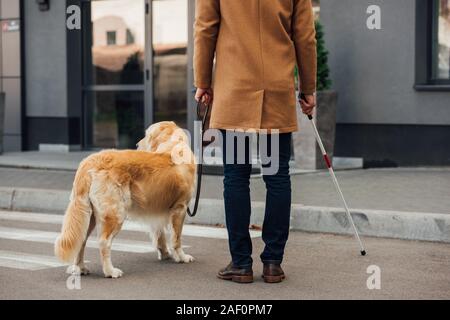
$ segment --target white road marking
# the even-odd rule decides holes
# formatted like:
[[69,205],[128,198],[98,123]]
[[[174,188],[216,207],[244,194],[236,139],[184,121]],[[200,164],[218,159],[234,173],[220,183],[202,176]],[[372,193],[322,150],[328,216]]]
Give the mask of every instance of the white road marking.
[[[62,224],[63,216],[54,214],[30,213],[22,212],[0,211],[0,220],[28,222],[55,224]],[[223,239],[229,239],[225,228],[191,225],[184,225],[182,234],[186,236],[208,238]],[[121,230],[142,232],[146,232],[145,225],[133,221],[127,220]],[[261,236],[261,231],[250,230],[250,234],[253,239]]]
[[5,258],[0,256],[0,267],[8,268],[13,269],[17,269],[34,271],[38,270],[47,269],[50,267],[44,265],[35,263]]
[[[183,226],[183,230],[182,234],[185,236],[205,238],[224,239],[228,239],[227,229],[223,228],[194,225],[186,224]],[[122,228],[123,230],[141,232],[148,232],[145,230],[146,226],[138,222],[127,220],[124,224]],[[261,232],[259,231],[250,230],[250,234],[252,238],[256,238],[261,236]],[[0,217],[1,220],[1,214]]]
[[[47,243],[54,243],[59,233],[55,232],[13,228],[3,227],[0,226],[0,238],[4,239],[26,241],[34,242]],[[136,241],[124,239],[115,239],[112,246],[112,250],[117,251],[138,253],[142,253],[155,252],[154,248],[152,248],[150,240],[148,242],[142,241]],[[98,244],[96,240],[88,240],[86,247],[90,248],[98,248]]]
[[59,262],[56,257],[43,255],[39,255],[26,253],[0,250],[0,267],[13,268],[15,269],[30,270],[32,271],[65,266],[66,264]]
[[62,215],[53,214],[31,213],[26,212],[4,211],[0,211],[0,220],[18,221],[25,222],[35,222],[39,223],[58,224],[62,224],[63,219]]
[[[33,229],[12,228],[1,225],[1,221],[12,221],[25,222],[34,224],[38,223],[56,225],[61,225],[63,220],[63,215],[38,213],[0,211],[0,239],[17,240],[30,242],[45,243],[53,245],[60,232],[44,231]],[[59,261],[56,257],[19,252],[0,250],[0,267],[34,271],[65,266],[67,265]],[[183,235],[193,237],[224,239],[228,238],[226,229],[224,228],[193,225],[185,225],[183,228]],[[136,241],[120,238],[116,238],[113,243],[112,250],[116,251],[138,253],[144,253],[155,252],[150,240],[146,241]],[[127,231],[146,232],[146,226],[138,222],[127,220],[124,224],[122,229]],[[96,239],[92,239],[87,242],[87,248],[98,248],[98,244]],[[262,232],[250,230],[252,238],[260,237]]]
[[[0,250],[0,267],[34,271],[58,267],[66,266],[67,264],[60,262],[56,257],[4,250]],[[0,239],[15,240],[31,242],[44,243],[53,245],[60,232],[44,231],[32,229],[12,228],[0,225]],[[0,211],[0,220],[9,221],[16,221],[34,223],[45,223],[55,225],[60,225],[63,220],[63,215],[19,212]],[[113,243],[112,250],[116,251],[136,253],[146,253],[155,252],[150,240],[146,241],[137,241],[120,238],[116,238]],[[197,234],[195,236],[208,236],[208,232],[214,237],[226,237],[226,232],[224,229],[193,226],[188,226],[185,235]],[[135,222],[127,221],[124,225],[123,230],[145,232],[145,226]],[[96,239],[92,239],[87,242],[87,248],[98,248],[98,243]],[[187,249],[190,246],[182,246]]]

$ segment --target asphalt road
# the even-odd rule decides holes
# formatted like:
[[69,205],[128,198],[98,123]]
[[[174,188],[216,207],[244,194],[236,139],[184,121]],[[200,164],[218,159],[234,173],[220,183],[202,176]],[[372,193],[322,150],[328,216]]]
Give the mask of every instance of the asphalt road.
[[[147,234],[136,231],[122,231],[114,242],[124,245],[112,253],[113,264],[124,271],[124,277],[116,280],[103,278],[98,251],[94,248],[87,248],[88,266],[92,274],[80,279],[81,290],[69,290],[66,285],[65,267],[52,260],[53,250],[52,239],[59,230],[58,217],[49,216],[45,223],[16,219],[13,213],[6,213],[0,220],[0,299],[175,299],[179,300],[200,299],[424,299],[450,299],[450,246],[445,244],[371,238],[365,239],[369,255],[362,258],[352,237],[292,232],[288,243],[284,265],[287,276],[286,281],[280,284],[267,285],[259,278],[262,268],[257,257],[263,246],[261,237],[254,238],[254,252],[256,280],[253,284],[242,285],[215,279],[216,271],[228,263],[227,240],[222,237],[224,230],[210,228],[201,232],[191,231],[184,238],[185,251],[197,258],[193,264],[177,264],[170,261],[160,262],[151,250]],[[368,290],[366,282],[369,276],[366,269],[372,265],[379,266],[381,273],[381,289]],[[91,247],[95,246],[95,237],[92,237]]]

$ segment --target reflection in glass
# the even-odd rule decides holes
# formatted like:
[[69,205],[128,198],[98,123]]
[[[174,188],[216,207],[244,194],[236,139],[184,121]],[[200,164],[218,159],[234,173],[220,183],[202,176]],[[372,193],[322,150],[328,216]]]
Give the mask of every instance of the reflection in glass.
[[169,120],[174,121],[181,127],[186,128],[187,124],[187,65],[188,17],[187,0],[166,0],[164,1],[153,1],[153,39],[154,61],[153,71],[154,87],[154,122]]
[[92,121],[91,126],[92,136],[89,147],[100,148],[116,148],[123,149],[130,148],[135,149],[137,142],[144,136],[144,121],[143,92],[123,91],[101,91],[97,92],[93,91],[86,94],[87,106],[90,113],[89,117]]
[[434,64],[434,79],[450,79],[450,0],[439,0],[439,7],[436,14],[438,18],[436,22],[437,26],[437,43],[435,43]]
[[[145,0],[97,0],[86,3],[85,7],[91,18],[91,24],[83,27],[83,31],[85,49],[84,60],[84,101],[84,119],[86,147],[91,148],[115,148],[122,149],[129,148],[136,149],[136,144],[144,135],[144,85],[145,29]],[[130,91],[129,85],[143,86],[141,91]]]
[[111,0],[107,1],[91,1],[91,19],[92,25],[90,34],[92,46],[90,52],[87,52],[87,67],[92,69],[87,73],[86,84],[90,85],[142,84],[143,84],[144,55],[145,43],[145,9],[144,0]]

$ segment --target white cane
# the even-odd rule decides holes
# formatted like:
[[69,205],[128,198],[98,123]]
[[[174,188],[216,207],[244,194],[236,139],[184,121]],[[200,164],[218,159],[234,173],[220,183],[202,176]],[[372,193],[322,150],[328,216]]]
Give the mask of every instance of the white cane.
[[360,248],[360,252],[362,256],[366,256],[366,251],[359,235],[353,219],[351,215],[347,204],[336,177],[329,157],[325,149],[323,144],[316,126],[311,115],[307,115],[312,125],[315,137],[320,148],[324,159],[328,168],[330,174],[334,183],[336,189],[340,196],[343,203],[349,220],[351,224],[356,238],[359,244]]

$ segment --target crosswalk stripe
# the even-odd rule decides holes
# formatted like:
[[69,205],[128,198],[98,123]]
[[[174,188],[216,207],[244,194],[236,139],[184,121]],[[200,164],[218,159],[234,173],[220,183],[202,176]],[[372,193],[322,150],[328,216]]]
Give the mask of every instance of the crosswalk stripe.
[[66,265],[58,261],[56,257],[49,256],[43,255],[29,254],[29,253],[0,250],[0,267],[12,268],[16,269],[29,270],[33,271],[56,267],[61,267]]
[[35,263],[17,260],[0,257],[0,267],[10,268],[13,269],[17,269],[35,271],[39,270],[48,269],[49,267],[44,265]]
[[[65,266],[66,264],[59,261],[56,257],[52,256],[34,254],[4,250],[0,250],[0,267],[33,271]],[[30,242],[45,243],[53,245],[60,232],[44,231],[33,229],[11,228],[0,225],[0,239],[15,240]],[[34,223],[43,223],[59,225],[63,222],[63,215],[37,213],[0,211],[0,221],[14,221]],[[149,241],[138,241],[118,238],[113,241],[112,250],[116,251],[136,253],[143,253],[156,252]],[[227,229],[193,225],[185,225],[182,232],[185,236],[227,239]],[[124,224],[123,230],[141,232],[147,232],[144,225],[137,222],[127,220]],[[86,246],[89,248],[98,248],[98,244],[97,240],[93,239],[87,242]],[[258,232],[251,231],[252,237],[260,236]]]
[[[63,216],[54,214],[32,213],[4,211],[0,211],[0,220],[43,223],[54,224],[61,224],[63,220]],[[223,228],[212,227],[193,225],[184,225],[182,234],[186,236],[208,238],[223,239],[228,239],[227,231]],[[142,224],[128,220],[123,224],[122,230],[142,232],[146,232],[145,228]],[[250,234],[252,238],[256,238],[262,236],[260,231],[251,230]]]
[[18,221],[23,222],[35,222],[40,223],[57,224],[61,224],[63,220],[63,216],[61,215],[52,214],[32,213],[25,212],[5,211],[0,211],[0,220]]
[[[4,239],[26,241],[34,242],[47,243],[54,243],[59,233],[55,232],[25,229],[9,228],[0,226],[0,238]],[[155,252],[154,248],[152,248],[150,240],[148,242],[142,241],[137,241],[125,239],[115,239],[112,246],[112,250],[117,251],[137,253],[142,253]],[[98,242],[93,240],[88,240],[86,246],[89,248],[98,248]]]
[[[185,224],[183,227],[183,232],[181,233],[185,236],[205,238],[228,239],[227,231],[225,228],[213,227],[194,225]],[[147,232],[145,229],[145,225],[139,223],[131,220],[127,220],[123,225],[122,230],[141,232]],[[259,231],[250,230],[250,234],[252,238],[256,238],[261,236],[261,232]]]

